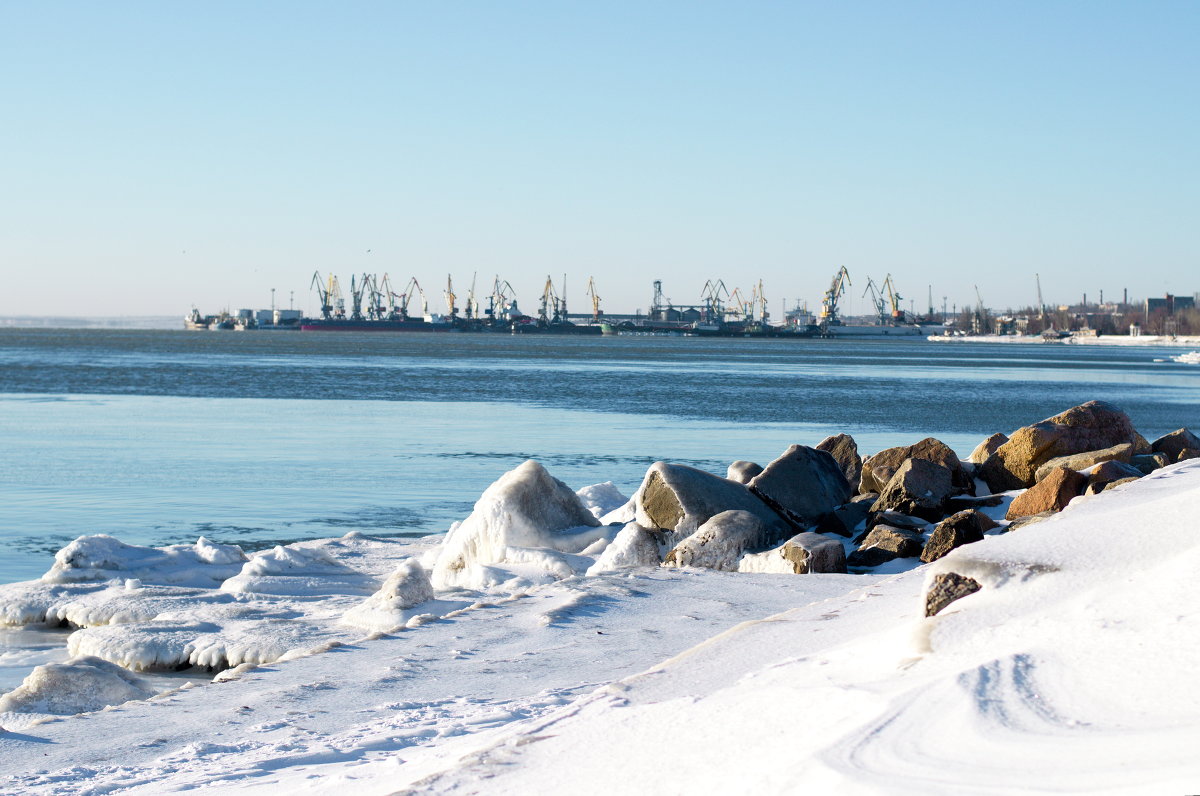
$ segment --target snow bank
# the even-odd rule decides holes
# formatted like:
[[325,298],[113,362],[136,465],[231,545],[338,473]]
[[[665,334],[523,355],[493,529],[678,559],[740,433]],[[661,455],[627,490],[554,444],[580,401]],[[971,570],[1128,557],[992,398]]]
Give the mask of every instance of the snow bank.
[[362,603],[350,609],[342,619],[343,624],[374,632],[390,633],[404,626],[416,613],[410,610],[434,598],[433,588],[427,574],[416,559],[407,559],[399,564],[396,569],[384,582],[379,590]]
[[126,544],[108,535],[80,536],[55,554],[55,564],[41,577],[45,583],[73,583],[83,581],[101,581],[116,578],[141,580],[144,584],[213,587],[238,572],[247,558],[239,546],[213,543],[201,536],[194,545],[177,545],[160,548],[145,547]]
[[239,572],[221,584],[221,590],[232,593],[248,593],[311,597],[346,594],[370,594],[379,588],[379,581],[368,574],[356,570],[338,561],[327,549],[277,546],[271,550],[258,554],[246,561]]
[[609,481],[581,488],[576,493],[582,503],[598,520],[626,505],[629,501],[610,480]]
[[153,696],[153,690],[140,678],[120,666],[92,657],[75,657],[63,663],[54,663],[37,666],[18,688],[0,697],[0,713],[22,713],[68,715],[97,710],[104,707]]

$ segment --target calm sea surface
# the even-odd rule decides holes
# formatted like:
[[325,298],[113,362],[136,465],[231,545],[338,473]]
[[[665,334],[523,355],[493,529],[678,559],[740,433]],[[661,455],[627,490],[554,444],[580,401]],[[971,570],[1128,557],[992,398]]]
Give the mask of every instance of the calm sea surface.
[[135,544],[191,543],[199,535],[252,548],[358,530],[376,535],[435,534],[466,515],[485,486],[526,458],[536,458],[574,488],[610,479],[629,495],[650,463],[663,458],[720,472],[734,458],[767,462],[791,443],[814,444],[831,432],[853,433],[864,452],[936,435],[965,455],[987,433],[1008,431],[1094,397],[1120,404],[1149,438],[1185,425],[1200,429],[1200,367],[1158,361],[1163,349],[907,342],[732,340],[633,337],[581,338],[454,334],[235,333],[129,330],[0,329],[0,583],[36,577],[47,569],[55,550],[82,533],[108,533]]

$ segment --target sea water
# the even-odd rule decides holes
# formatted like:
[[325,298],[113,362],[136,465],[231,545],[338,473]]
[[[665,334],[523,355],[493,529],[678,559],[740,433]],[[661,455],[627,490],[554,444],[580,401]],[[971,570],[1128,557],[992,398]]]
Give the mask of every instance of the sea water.
[[199,536],[252,549],[355,531],[387,536],[438,534],[466,515],[485,486],[528,457],[574,488],[609,480],[630,495],[651,463],[662,458],[722,473],[732,459],[767,462],[792,443],[813,444],[831,433],[851,432],[864,453],[934,435],[965,455],[986,435],[1027,424],[1089,399],[1106,399],[1124,408],[1147,437],[1200,423],[1200,368],[1161,361],[1161,349],[933,343],[920,340],[864,341],[349,333],[0,329],[0,583],[37,577],[49,567],[54,552],[80,534],[105,533],[145,546],[192,542]]

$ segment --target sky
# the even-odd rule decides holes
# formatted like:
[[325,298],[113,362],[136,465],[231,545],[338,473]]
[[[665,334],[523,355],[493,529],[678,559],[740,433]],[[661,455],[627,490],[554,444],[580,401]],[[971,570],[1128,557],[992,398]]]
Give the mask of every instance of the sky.
[[974,304],[978,293],[993,308],[1033,305],[1037,274],[1048,302],[1200,292],[1200,101],[1200,2],[468,2],[0,2],[0,315],[166,315],[270,305],[317,308],[312,274],[388,273],[395,284],[418,278],[436,310],[448,275],[462,297],[474,278],[481,293],[500,275],[531,310],[548,275],[565,282],[572,311],[583,311],[589,276],[611,314],[647,308],[654,278],[674,304],[694,303],[710,278],[747,292],[761,278],[772,312],[801,299],[814,309],[840,265],[851,273],[847,309],[866,309],[866,281],[890,274],[907,304]]

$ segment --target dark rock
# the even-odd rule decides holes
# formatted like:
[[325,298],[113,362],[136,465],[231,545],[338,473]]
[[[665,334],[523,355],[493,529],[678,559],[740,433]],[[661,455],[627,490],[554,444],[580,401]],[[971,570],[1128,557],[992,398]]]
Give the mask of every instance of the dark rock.
[[1181,461],[1180,454],[1186,450],[1200,450],[1200,439],[1187,428],[1181,428],[1155,440],[1151,445],[1151,450],[1156,453],[1164,453],[1167,457],[1169,462]]
[[1132,443],[1134,454],[1149,452],[1149,445],[1134,428],[1128,416],[1118,408],[1105,402],[1091,401],[1029,426],[1019,429],[987,459],[977,473],[994,493],[1033,486],[1038,467],[1053,458],[1108,448],[1123,443]]
[[678,543],[665,557],[664,564],[668,566],[687,566],[730,571],[737,569],[738,559],[749,549],[765,546],[769,539],[768,530],[760,518],[749,512],[740,510],[729,510],[711,517],[692,534]]
[[878,548],[894,554],[894,557],[906,558],[919,556],[923,547],[924,541],[923,534],[909,530],[885,525],[878,525],[870,531],[861,544],[859,549]]
[[1061,467],[1051,472],[1042,480],[1015,498],[1009,507],[1006,518],[1011,519],[1047,511],[1061,511],[1071,500],[1082,492],[1087,482],[1086,477],[1069,468]]
[[799,445],[793,445],[749,482],[748,489],[798,528],[805,528],[817,522],[821,517],[847,501],[852,493],[839,465],[830,453]]
[[1059,467],[1066,467],[1073,470],[1080,471],[1085,470],[1100,463],[1109,461],[1128,462],[1132,455],[1132,443],[1121,443],[1121,444],[1100,450],[1086,452],[1053,458],[1039,466],[1035,474],[1035,480],[1040,481],[1051,471]]
[[948,499],[946,503],[946,510],[952,513],[975,508],[994,507],[1002,504],[1004,500],[1004,495],[987,495],[979,497],[963,496],[953,496]]
[[926,595],[925,608],[925,616],[930,617],[937,614],[950,604],[955,601],[981,590],[981,584],[972,578],[960,575],[952,572],[935,574]]
[[846,561],[848,567],[861,569],[874,567],[899,557],[893,552],[880,548],[871,547],[853,551],[847,556]]
[[869,514],[866,524],[866,529],[854,540],[854,544],[861,544],[875,526],[880,525],[887,525],[923,534],[930,523],[919,518],[891,511],[883,511]]
[[855,440],[849,434],[839,434],[834,436],[827,437],[815,446],[817,450],[825,451],[831,454],[841,469],[852,489],[856,489],[860,482],[862,466],[862,460],[859,454]]
[[634,497],[635,521],[640,525],[651,530],[673,532],[680,538],[694,531],[715,515],[731,510],[747,511],[759,518],[774,539],[785,538],[792,529],[789,524],[744,485],[692,467],[658,462],[649,468],[641,486]]
[[974,482],[972,474],[965,469],[953,450],[935,438],[926,438],[913,445],[886,449],[862,461],[862,473],[858,493],[881,492],[906,460],[915,458],[930,461],[945,467],[951,472],[955,493],[974,494]]
[[974,464],[981,465],[1002,445],[1009,440],[1006,434],[999,433],[995,433],[984,440],[974,449],[968,458],[969,462]]
[[1131,478],[1135,479],[1142,476],[1141,471],[1134,466],[1116,461],[1108,461],[1098,465],[1087,477],[1087,489],[1097,492],[1102,491],[1111,483],[1119,480]]
[[1198,458],[1200,458],[1200,448],[1184,448],[1179,454],[1176,461],[1183,461]]
[[1017,518],[1006,525],[1004,529],[1006,533],[1014,531],[1026,526],[1038,523],[1055,515],[1057,511],[1046,511]]
[[1129,464],[1139,470],[1141,474],[1146,475],[1171,463],[1165,453],[1155,453],[1153,454],[1144,454],[1132,456],[1130,459]]
[[952,550],[965,544],[981,541],[985,531],[997,527],[997,523],[986,515],[974,509],[970,509],[956,513],[940,522],[931,533],[921,553],[920,560],[926,564],[944,556]]
[[842,543],[818,533],[806,532],[792,537],[781,546],[780,551],[782,557],[793,565],[793,571],[798,574],[819,573],[845,573],[847,569],[845,552]]
[[746,484],[756,476],[763,471],[762,467],[756,463],[742,460],[738,460],[730,464],[727,470],[726,478],[735,481],[739,483]]
[[855,529],[867,519],[872,505],[876,496],[859,496],[840,506],[822,517],[816,527],[817,531],[823,533],[833,533],[848,537],[852,536]]
[[873,506],[872,511],[894,511],[935,521],[944,516],[944,509],[947,499],[956,489],[953,483],[951,470],[928,459],[911,458],[906,459],[883,490]]

